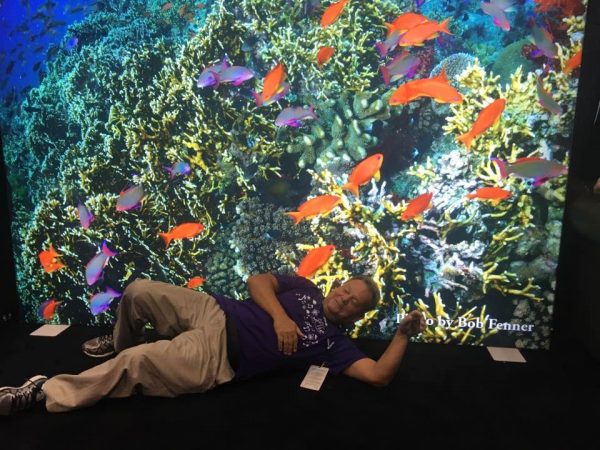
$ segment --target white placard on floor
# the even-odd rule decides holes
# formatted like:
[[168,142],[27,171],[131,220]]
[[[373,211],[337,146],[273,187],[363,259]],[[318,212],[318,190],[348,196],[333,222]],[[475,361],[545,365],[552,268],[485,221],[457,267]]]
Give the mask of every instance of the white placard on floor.
[[41,336],[52,337],[56,336],[62,332],[71,325],[44,325],[30,333],[31,336]]
[[510,362],[515,362],[524,363],[527,362],[519,350],[515,348],[489,347],[487,348],[492,357],[495,361]]

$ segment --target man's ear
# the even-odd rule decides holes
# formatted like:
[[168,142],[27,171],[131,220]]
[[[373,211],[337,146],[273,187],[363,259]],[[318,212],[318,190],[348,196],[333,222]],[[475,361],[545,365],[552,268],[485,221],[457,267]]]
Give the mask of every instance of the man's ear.
[[340,280],[336,280],[332,282],[332,287],[333,289],[336,288],[340,287],[342,283]]

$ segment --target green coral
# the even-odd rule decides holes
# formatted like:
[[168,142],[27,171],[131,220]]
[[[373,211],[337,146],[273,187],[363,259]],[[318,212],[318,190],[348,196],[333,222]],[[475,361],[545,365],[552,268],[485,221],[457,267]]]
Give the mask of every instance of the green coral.
[[495,75],[500,75],[499,82],[503,84],[509,83],[511,75],[516,71],[519,66],[522,66],[521,71],[526,74],[535,70],[537,66],[529,59],[524,56],[522,52],[523,45],[531,44],[530,39],[521,39],[510,44],[498,51],[493,59],[493,64],[491,64],[490,71]]

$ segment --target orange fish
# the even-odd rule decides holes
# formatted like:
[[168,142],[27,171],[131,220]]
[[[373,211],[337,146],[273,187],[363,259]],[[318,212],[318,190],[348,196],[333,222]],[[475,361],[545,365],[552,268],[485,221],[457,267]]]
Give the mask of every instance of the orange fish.
[[401,34],[414,27],[421,24],[429,21],[427,18],[419,14],[413,12],[409,12],[400,15],[391,23],[385,23],[387,30],[387,36],[389,37],[394,31],[398,31]]
[[348,190],[358,197],[359,193],[359,187],[369,182],[374,177],[378,182],[380,178],[380,172],[379,172],[383,162],[383,154],[377,153],[367,158],[354,167],[348,178],[348,180],[346,184],[342,186],[342,189]]
[[512,194],[510,191],[502,189],[498,187],[484,187],[478,189],[474,192],[467,195],[466,197],[470,199],[476,199],[491,200],[494,205],[496,205],[502,200],[509,198]]
[[172,239],[177,239],[192,238],[200,233],[204,230],[204,226],[200,223],[184,223],[177,226],[167,233],[159,233],[165,242],[167,248]]
[[332,210],[336,205],[340,203],[341,199],[339,196],[329,195],[321,195],[308,200],[301,205],[296,212],[292,212],[284,213],[294,219],[295,224],[299,223],[303,219],[309,219],[322,214],[325,214]]
[[271,98],[275,94],[281,89],[281,86],[286,77],[285,70],[285,66],[279,62],[269,73],[265,76],[263,84],[263,88],[261,96],[264,102]]
[[473,140],[485,132],[489,128],[498,122],[505,107],[506,101],[505,99],[500,98],[493,101],[492,103],[481,110],[470,131],[458,137],[457,140],[461,142],[469,149]]
[[52,245],[50,245],[49,249],[39,253],[39,257],[41,264],[45,271],[45,272],[50,273],[58,270],[66,266],[57,258],[61,255],[56,252]]
[[173,7],[173,3],[171,2],[167,2],[169,3],[166,3],[162,6],[161,11],[166,11],[172,8]]
[[459,92],[455,88],[449,84],[446,74],[445,68],[442,68],[440,74],[432,78],[413,80],[403,84],[398,87],[389,98],[388,103],[393,106],[402,104],[406,104],[420,97],[430,97],[440,103],[461,103],[463,99]]
[[328,46],[324,46],[319,49],[319,50],[317,54],[317,63],[320,67],[331,58],[335,51],[334,47]]
[[54,316],[57,307],[61,302],[55,299],[49,299],[41,304],[38,308],[38,315],[46,320],[50,320]]
[[201,286],[204,284],[205,280],[204,278],[200,276],[198,276],[191,278],[188,282],[187,287],[191,289],[195,289],[196,287]]
[[324,28],[330,25],[337,20],[337,19],[342,12],[345,6],[350,0],[342,0],[337,2],[330,5],[324,12],[321,19],[321,26]]
[[429,21],[415,26],[402,35],[398,43],[399,46],[422,46],[425,41],[436,38],[440,32],[451,35],[453,34],[447,28],[450,18],[449,18],[440,23],[433,21]]
[[178,10],[178,12],[179,16],[183,17],[186,14],[188,5],[187,4],[183,4]]
[[335,245],[328,245],[312,249],[307,254],[302,260],[296,273],[300,276],[307,278],[311,276],[326,264],[335,249]]
[[406,208],[399,218],[402,220],[409,220],[421,215],[425,210],[429,208],[433,193],[426,193],[417,197],[409,202]]
[[566,63],[564,68],[563,69],[563,73],[568,74],[573,70],[579,67],[580,67],[582,58],[582,49],[581,49],[573,55]]

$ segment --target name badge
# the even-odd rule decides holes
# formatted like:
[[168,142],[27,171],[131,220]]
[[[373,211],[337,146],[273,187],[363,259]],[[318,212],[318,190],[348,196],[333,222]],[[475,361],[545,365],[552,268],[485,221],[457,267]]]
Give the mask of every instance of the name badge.
[[311,365],[308,371],[300,385],[300,387],[317,391],[320,390],[321,387],[329,370],[327,367]]

